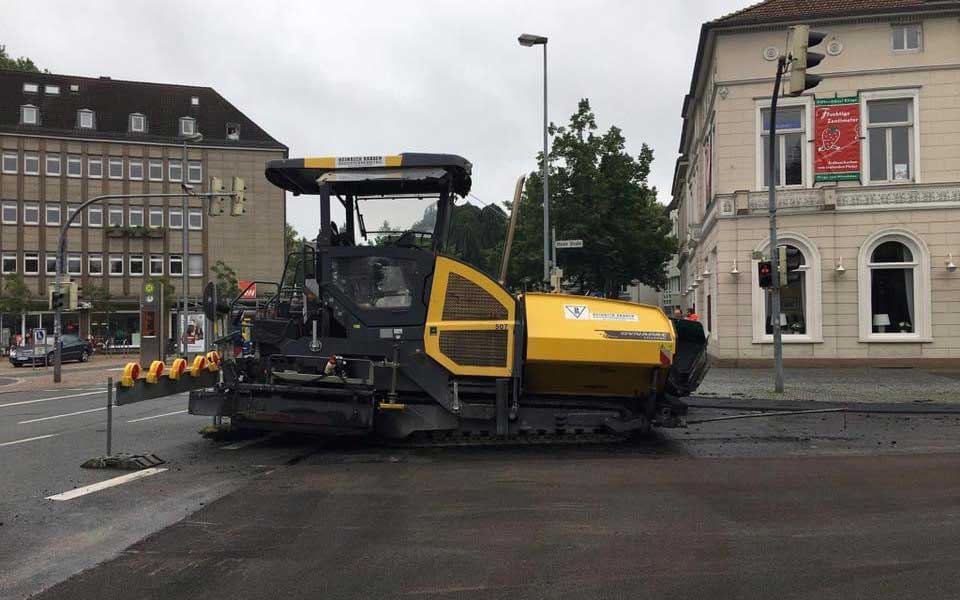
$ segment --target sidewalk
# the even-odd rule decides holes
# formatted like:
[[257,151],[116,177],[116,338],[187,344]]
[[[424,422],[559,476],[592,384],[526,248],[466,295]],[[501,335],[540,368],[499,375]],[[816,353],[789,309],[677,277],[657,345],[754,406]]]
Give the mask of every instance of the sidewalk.
[[789,400],[840,403],[883,403],[887,404],[924,403],[949,403],[960,404],[960,370],[905,368],[785,368],[784,373],[784,391],[781,395],[774,391],[774,369],[742,369],[713,367],[693,396],[705,398],[725,398],[749,400]]
[[62,365],[62,382],[58,384],[53,383],[53,366],[45,367],[39,366],[35,369],[30,366],[14,368],[4,356],[0,363],[0,393],[46,389],[67,388],[105,383],[108,377],[119,378],[125,363],[137,360],[138,355],[95,355],[86,363],[66,363]]

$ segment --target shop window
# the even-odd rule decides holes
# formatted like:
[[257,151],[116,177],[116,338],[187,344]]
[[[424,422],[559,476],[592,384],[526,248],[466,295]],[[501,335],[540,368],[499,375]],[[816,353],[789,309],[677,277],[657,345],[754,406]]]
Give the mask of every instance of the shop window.
[[[813,342],[822,342],[822,316],[820,255],[816,245],[800,234],[780,232],[779,244],[800,255],[800,266],[793,274],[786,286],[780,288],[780,315],[773,315],[771,295],[768,290],[759,287],[756,265],[758,261],[753,261],[751,270],[753,307],[753,343],[772,343],[774,318],[779,318],[784,343]],[[769,257],[769,245],[762,245],[756,249]]]
[[863,341],[891,341],[925,339],[931,337],[929,256],[924,244],[911,233],[899,230],[876,234],[861,248],[859,272],[860,333]]

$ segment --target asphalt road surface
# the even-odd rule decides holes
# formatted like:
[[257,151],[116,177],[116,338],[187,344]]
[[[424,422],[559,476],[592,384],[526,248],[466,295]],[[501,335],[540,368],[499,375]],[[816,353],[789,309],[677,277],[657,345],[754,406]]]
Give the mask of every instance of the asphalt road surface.
[[[195,434],[207,420],[184,415],[185,398],[151,401],[118,409],[117,449],[155,452],[168,461],[167,470],[65,500],[45,499],[122,473],[78,470],[81,459],[102,453],[103,417],[103,397],[95,394],[52,400],[58,392],[0,399],[0,515],[0,598],[21,598],[45,588],[38,598],[102,599],[107,598],[661,598],[960,598],[960,418],[953,415],[827,415],[720,422],[673,431],[642,443],[597,446],[470,449],[408,449],[285,438],[256,439],[241,443],[211,443]],[[724,414],[712,409],[696,417]],[[33,399],[47,401],[4,406]]]

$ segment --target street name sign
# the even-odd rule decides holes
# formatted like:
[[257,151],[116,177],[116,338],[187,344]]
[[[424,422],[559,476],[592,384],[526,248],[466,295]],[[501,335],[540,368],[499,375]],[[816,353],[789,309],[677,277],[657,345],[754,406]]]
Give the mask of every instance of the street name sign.
[[554,244],[555,248],[559,249],[568,248],[582,248],[584,244],[582,239],[578,239],[576,240],[555,240]]

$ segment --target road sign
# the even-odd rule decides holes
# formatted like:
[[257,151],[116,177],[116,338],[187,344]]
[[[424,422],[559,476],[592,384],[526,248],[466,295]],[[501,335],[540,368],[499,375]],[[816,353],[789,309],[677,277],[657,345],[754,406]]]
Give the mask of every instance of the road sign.
[[578,239],[576,240],[555,240],[554,244],[555,248],[559,249],[568,248],[582,248],[584,244],[582,239]]
[[46,333],[45,329],[41,328],[35,328],[33,331],[33,339],[35,345],[39,345],[46,346]]

